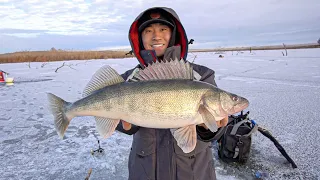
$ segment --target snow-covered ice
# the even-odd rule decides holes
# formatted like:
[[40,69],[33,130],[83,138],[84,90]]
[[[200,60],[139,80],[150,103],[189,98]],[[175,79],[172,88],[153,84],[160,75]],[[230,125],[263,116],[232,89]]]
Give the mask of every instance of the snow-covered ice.
[[[90,117],[79,117],[72,120],[68,129],[64,140],[59,139],[53,125],[53,116],[48,112],[46,92],[51,92],[69,101],[74,101],[81,98],[83,89],[95,71],[106,63],[121,73],[137,65],[137,60],[133,58],[126,59],[91,60],[83,61],[66,61],[67,66],[60,69],[55,73],[55,69],[60,66],[63,62],[51,62],[42,67],[43,63],[30,63],[30,69],[26,63],[1,64],[0,69],[10,73],[15,79],[15,83],[11,85],[0,84],[0,179],[83,179],[87,176],[88,170],[92,167],[92,173],[90,179],[128,179],[127,163],[132,137],[127,135],[116,132],[108,139],[101,139],[96,131],[94,119]],[[195,63],[207,66],[215,70],[217,84],[221,88],[248,98],[250,105],[246,110],[250,110],[250,118],[270,130],[299,167],[294,170],[269,139],[258,133],[253,135],[253,143],[251,157],[248,163],[242,166],[223,163],[218,160],[216,151],[214,151],[217,179],[253,179],[255,171],[262,171],[270,173],[270,179],[320,179],[320,143],[320,114],[319,110],[320,98],[320,49],[302,49],[300,50],[288,50],[288,56],[281,55],[284,50],[243,52],[227,52],[223,54],[225,58],[218,58],[218,54],[212,52],[198,53],[189,53],[188,58],[191,62],[196,54]],[[106,152],[99,156],[92,156],[90,151],[98,148],[97,139]]]

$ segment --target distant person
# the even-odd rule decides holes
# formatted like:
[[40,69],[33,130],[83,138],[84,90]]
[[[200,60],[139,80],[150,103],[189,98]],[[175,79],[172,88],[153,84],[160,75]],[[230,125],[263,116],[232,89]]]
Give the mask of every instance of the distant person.
[[[212,153],[211,142],[216,134],[212,132],[203,124],[197,126],[198,141],[195,150],[187,154],[183,152],[176,142],[169,129],[155,129],[135,126],[124,121],[120,122],[116,130],[133,136],[133,141],[130,153],[128,165],[129,173],[129,180],[187,180],[191,179],[204,180],[215,180],[216,177]],[[136,67],[125,72],[122,76],[126,81],[130,79],[135,68],[143,68],[146,64],[165,59],[173,59],[177,58],[186,60],[188,52],[188,42],[187,35],[176,12],[172,9],[164,7],[159,8],[155,7],[143,11],[134,21],[131,25],[129,32],[129,39],[133,52],[137,58],[139,63]],[[215,77],[215,72],[207,67],[194,64],[192,64],[195,71],[195,78],[201,81],[207,82],[216,86]],[[226,126],[228,120],[228,116],[222,120],[217,122],[218,127]]]

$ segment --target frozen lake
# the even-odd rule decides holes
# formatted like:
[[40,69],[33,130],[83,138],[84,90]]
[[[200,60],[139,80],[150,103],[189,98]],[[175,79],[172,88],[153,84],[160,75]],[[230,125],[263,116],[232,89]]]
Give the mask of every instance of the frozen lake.
[[[127,59],[94,60],[82,61],[66,61],[67,66],[59,69],[57,73],[53,72],[64,62],[52,62],[42,67],[43,63],[31,63],[29,68],[28,63],[6,64],[0,64],[0,69],[10,73],[14,77],[16,82],[12,85],[0,85],[0,179],[84,179],[89,169],[92,168],[92,173],[90,179],[110,179],[124,180],[128,177],[127,163],[132,137],[116,132],[109,139],[101,140],[95,128],[95,122],[93,118],[87,117],[76,118],[72,120],[63,140],[59,139],[53,125],[53,116],[48,112],[46,92],[50,92],[71,102],[81,98],[83,89],[95,71],[107,64],[122,73],[136,65],[138,61],[132,57]],[[224,58],[218,58],[218,54],[212,52],[202,53],[189,53],[188,58],[191,62],[196,54],[195,63],[207,66],[216,71],[216,81],[219,87],[245,97],[250,101],[250,105],[246,110],[250,110],[250,118],[270,130],[297,165],[298,169],[293,169],[276,148],[270,140],[258,133],[254,134],[251,158],[246,165],[236,166],[223,163],[216,159],[215,164],[218,179],[253,179],[255,171],[262,171],[270,173],[270,179],[307,179],[313,180],[320,179],[320,130],[320,114],[319,110],[320,98],[320,49],[304,49],[300,50],[288,50],[288,56],[282,56],[282,50],[245,52],[241,53],[233,52],[224,53]],[[98,148],[97,139],[106,152],[100,156],[92,156],[90,150]]]

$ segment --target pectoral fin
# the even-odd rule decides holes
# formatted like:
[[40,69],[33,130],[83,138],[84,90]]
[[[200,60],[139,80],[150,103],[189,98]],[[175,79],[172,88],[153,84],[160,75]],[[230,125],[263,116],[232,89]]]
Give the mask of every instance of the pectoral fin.
[[196,125],[190,125],[188,126],[176,129],[170,129],[172,134],[176,140],[177,141],[177,145],[182,149],[184,153],[188,153],[194,150],[195,146],[196,146],[197,138],[196,129]]
[[111,119],[100,117],[95,117],[97,130],[101,137],[102,136],[103,138],[107,138],[112,135],[112,134],[115,130],[117,126],[120,121],[120,120]]
[[202,117],[204,124],[209,128],[211,132],[216,132],[218,129],[215,118],[206,108],[205,106],[201,105],[200,104],[199,111],[199,112]]

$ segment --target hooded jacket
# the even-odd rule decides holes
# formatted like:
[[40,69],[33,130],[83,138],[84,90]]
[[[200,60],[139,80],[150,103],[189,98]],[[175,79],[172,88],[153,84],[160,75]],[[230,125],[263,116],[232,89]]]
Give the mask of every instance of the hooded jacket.
[[[128,180],[211,180],[215,180],[216,178],[211,147],[211,142],[216,134],[197,125],[198,142],[195,149],[191,152],[186,154],[178,146],[169,129],[156,129],[140,127],[133,125],[131,129],[127,131],[122,128],[122,124],[119,123],[116,130],[129,135],[133,135],[133,140],[128,162],[129,176]],[[145,50],[142,48],[138,30],[139,20],[147,11],[154,9],[160,9],[172,17],[175,22],[175,28],[173,29],[174,45],[170,47],[165,51],[164,58],[177,58],[186,60],[188,51],[188,41],[186,33],[177,14],[173,9],[164,7],[154,7],[146,10],[138,15],[131,25],[129,32],[129,39],[132,50],[139,62],[137,66],[121,75],[125,80],[130,81],[131,75],[136,68],[142,68],[153,62],[158,61],[154,51],[150,50]],[[204,66],[191,63],[198,80],[207,82],[216,86],[214,71]]]

